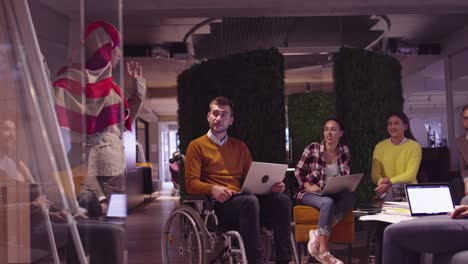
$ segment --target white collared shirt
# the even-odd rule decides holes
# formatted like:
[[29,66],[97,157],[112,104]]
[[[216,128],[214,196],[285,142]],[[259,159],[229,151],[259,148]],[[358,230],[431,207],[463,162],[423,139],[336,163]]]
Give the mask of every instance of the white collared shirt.
[[216,144],[220,146],[221,146],[225,143],[226,143],[228,137],[227,133],[226,136],[221,140],[219,140],[211,131],[210,129],[207,133],[207,136]]
[[401,145],[407,142],[407,140],[408,140],[405,136],[401,142],[397,144],[393,143],[393,142],[390,138],[390,142],[394,145],[396,146]]

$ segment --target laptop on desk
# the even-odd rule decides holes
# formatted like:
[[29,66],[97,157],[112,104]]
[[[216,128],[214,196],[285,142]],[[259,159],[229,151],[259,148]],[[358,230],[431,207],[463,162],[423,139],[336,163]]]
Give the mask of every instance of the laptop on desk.
[[363,172],[358,174],[354,174],[343,176],[330,177],[326,179],[326,184],[322,192],[318,193],[320,195],[329,195],[334,194],[345,191],[354,192],[356,188],[360,182],[363,176]]
[[252,162],[249,170],[242,187],[239,193],[249,193],[257,195],[262,195],[270,193],[272,187],[275,183],[283,181],[288,165],[286,164],[282,164],[259,162]]
[[127,198],[126,194],[111,194],[111,195],[106,216],[106,220],[124,220],[127,216]]
[[406,191],[406,195],[412,216],[424,216],[435,215],[448,214],[454,210],[454,205],[453,200],[451,194],[450,187],[448,183],[432,183],[430,184],[407,184],[405,187]]

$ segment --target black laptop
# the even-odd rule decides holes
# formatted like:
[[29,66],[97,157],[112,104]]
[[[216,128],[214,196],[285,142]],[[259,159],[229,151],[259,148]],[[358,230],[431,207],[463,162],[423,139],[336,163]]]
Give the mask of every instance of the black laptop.
[[406,192],[406,196],[408,201],[412,216],[420,216],[437,215],[448,214],[454,210],[454,204],[451,193],[449,183],[432,183],[430,184],[408,184],[405,186]]

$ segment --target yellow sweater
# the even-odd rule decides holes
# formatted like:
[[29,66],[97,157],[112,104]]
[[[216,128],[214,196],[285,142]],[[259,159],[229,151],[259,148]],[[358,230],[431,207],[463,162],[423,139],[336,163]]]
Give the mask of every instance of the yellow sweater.
[[384,177],[388,177],[392,183],[417,183],[416,177],[421,160],[421,146],[416,141],[409,139],[405,143],[398,145],[393,144],[389,138],[378,143],[374,149],[372,167],[372,180],[375,184],[379,184]]
[[206,134],[192,141],[189,145],[186,152],[185,167],[185,175],[187,192],[190,194],[211,194],[211,190],[214,185],[220,185],[232,190],[239,191],[250,167],[252,160],[251,155],[245,143],[229,136],[227,140],[222,146],[215,144]]

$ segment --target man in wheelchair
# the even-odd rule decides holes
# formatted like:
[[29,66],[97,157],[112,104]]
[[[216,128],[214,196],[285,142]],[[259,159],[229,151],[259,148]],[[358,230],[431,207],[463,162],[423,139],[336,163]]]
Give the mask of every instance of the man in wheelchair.
[[227,136],[227,131],[234,121],[234,110],[231,101],[225,97],[217,97],[211,101],[207,117],[210,129],[207,134],[192,141],[189,145],[186,152],[185,167],[186,186],[188,194],[198,194],[211,195],[215,201],[214,209],[217,217],[222,225],[234,226],[238,229],[244,242],[247,258],[249,264],[263,263],[260,238],[260,222],[267,218],[273,229],[276,263],[288,263],[291,259],[290,229],[291,217],[291,206],[289,197],[284,193],[285,185],[281,182],[274,184],[269,195],[238,194],[252,162],[251,155],[248,148],[243,141]]

